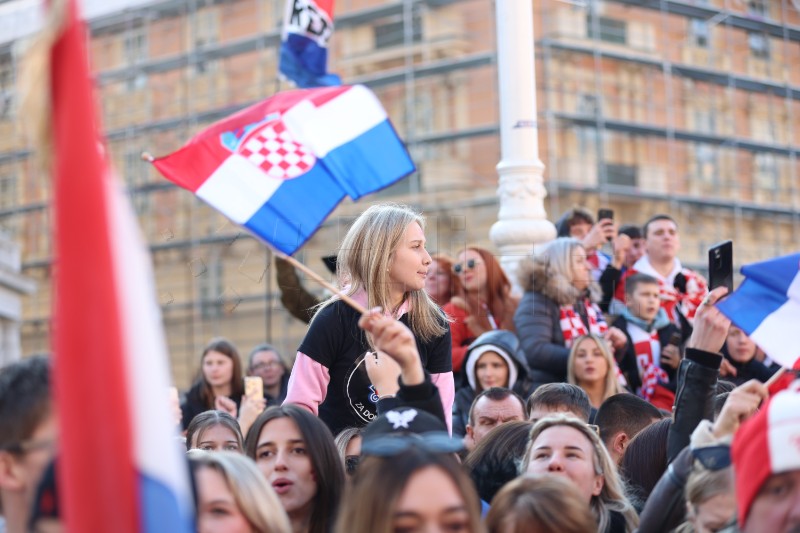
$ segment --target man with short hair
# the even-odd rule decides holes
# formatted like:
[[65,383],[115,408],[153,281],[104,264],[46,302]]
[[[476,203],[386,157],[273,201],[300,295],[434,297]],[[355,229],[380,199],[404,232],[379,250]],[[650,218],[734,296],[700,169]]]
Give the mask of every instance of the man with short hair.
[[57,422],[52,407],[50,362],[45,356],[34,356],[17,362],[0,369],[0,512],[5,517],[7,533],[23,533],[27,531],[28,514],[31,508],[38,482],[53,456],[57,437]]
[[585,391],[578,386],[562,382],[555,382],[539,386],[528,398],[526,411],[530,421],[535,422],[549,415],[567,413],[571,414],[585,422],[589,422],[592,410],[589,398]]
[[468,425],[466,427],[466,434],[464,438],[465,447],[470,451],[494,428],[503,423],[513,421],[521,421],[525,419],[525,410],[524,403],[521,397],[510,389],[499,387],[493,387],[483,391],[477,395],[470,408]]
[[658,280],[661,306],[666,312],[670,320],[680,327],[687,337],[690,332],[696,311],[709,291],[704,278],[692,270],[683,267],[677,256],[680,248],[680,240],[676,221],[670,215],[660,214],[648,219],[643,228],[645,243],[645,254],[625,274],[616,289],[615,298],[610,311],[615,314],[625,305],[625,279],[637,272],[648,274]]
[[289,372],[281,356],[275,347],[266,343],[255,346],[249,355],[247,375],[261,377],[268,406],[281,404],[285,398],[288,385]]
[[752,417],[744,422],[735,433],[731,449],[734,470],[739,529],[744,533],[800,533],[800,387],[796,381],[789,389],[776,394]]
[[655,406],[633,394],[627,393],[620,393],[607,398],[598,409],[595,422],[599,428],[599,435],[616,465],[620,465],[626,449],[631,440],[643,429],[664,416]]

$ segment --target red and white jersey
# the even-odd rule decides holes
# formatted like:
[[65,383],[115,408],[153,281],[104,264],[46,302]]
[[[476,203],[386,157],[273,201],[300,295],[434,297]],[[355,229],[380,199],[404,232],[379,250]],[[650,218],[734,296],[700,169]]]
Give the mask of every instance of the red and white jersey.
[[[662,276],[652,267],[646,254],[638,260],[632,268],[624,274],[623,281],[628,277],[638,272],[650,275],[658,280],[661,306],[666,312],[670,320],[674,323],[679,324],[678,311],[692,324],[697,309],[707,294],[708,288],[706,280],[694,271],[683,267],[676,257],[674,268],[667,277]],[[686,281],[686,293],[679,292],[674,286],[677,274],[682,274]],[[624,283],[619,283],[614,297],[621,302],[625,303]]]

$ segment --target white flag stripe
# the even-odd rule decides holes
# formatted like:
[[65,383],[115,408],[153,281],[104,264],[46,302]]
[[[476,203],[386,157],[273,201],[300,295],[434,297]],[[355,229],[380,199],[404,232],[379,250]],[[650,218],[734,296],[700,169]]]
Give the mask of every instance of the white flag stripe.
[[759,346],[775,361],[788,368],[792,368],[800,355],[800,344],[790,339],[791,335],[797,329],[800,317],[800,302],[791,299],[765,318],[749,337]]
[[150,259],[130,205],[119,189],[114,185],[105,187],[108,193],[110,243],[113,247],[114,273],[117,287],[122,338],[126,352],[124,359],[127,377],[128,407],[134,441],[133,449],[136,465],[142,473],[170,488],[177,500],[184,505],[183,514],[188,517],[192,515],[192,498],[187,468],[177,443],[177,434],[170,405],[168,389],[171,385],[167,351]]
[[387,116],[381,104],[371,91],[362,86],[355,86],[317,108],[306,99],[292,107],[283,116],[284,123],[298,142],[311,148],[316,156],[322,158],[335,149],[353,140],[386,120]]
[[224,214],[238,224],[244,224],[265,204],[283,182],[283,180],[270,177],[263,171],[238,154],[231,154],[196,191],[196,195]]
[[800,451],[797,440],[797,422],[800,417],[800,400],[800,394],[796,389],[775,395],[769,406],[768,418],[769,430],[768,436],[769,454],[771,461],[771,471],[777,473],[800,469]]

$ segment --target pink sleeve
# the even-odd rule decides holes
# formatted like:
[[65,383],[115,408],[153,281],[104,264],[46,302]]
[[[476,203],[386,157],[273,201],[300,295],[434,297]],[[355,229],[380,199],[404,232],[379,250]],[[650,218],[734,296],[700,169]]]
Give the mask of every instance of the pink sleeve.
[[318,415],[318,407],[325,399],[330,378],[329,369],[301,352],[298,351],[289,380],[286,397],[283,404],[289,403],[298,405],[307,409],[316,416]]
[[448,431],[452,436],[452,413],[455,394],[454,377],[452,372],[431,374],[431,381],[438,388],[443,408]]

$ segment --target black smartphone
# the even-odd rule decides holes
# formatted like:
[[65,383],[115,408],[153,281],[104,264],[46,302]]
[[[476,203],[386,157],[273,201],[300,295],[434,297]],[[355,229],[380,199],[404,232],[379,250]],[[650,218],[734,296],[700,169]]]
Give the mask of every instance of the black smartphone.
[[[613,220],[614,216],[614,211],[610,209],[606,208],[600,208],[598,211],[598,216],[597,221],[605,219],[609,219]],[[612,236],[607,238],[609,242],[613,240]]]
[[729,295],[733,290],[733,242],[729,240],[716,245],[709,249],[708,255],[709,277],[709,289],[712,290],[718,287],[723,286],[727,287]]
[[597,217],[598,222],[603,219],[614,219],[614,211],[610,209],[604,208],[602,208],[598,210],[598,219]]

